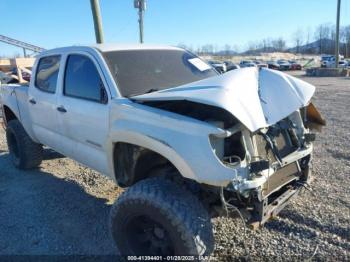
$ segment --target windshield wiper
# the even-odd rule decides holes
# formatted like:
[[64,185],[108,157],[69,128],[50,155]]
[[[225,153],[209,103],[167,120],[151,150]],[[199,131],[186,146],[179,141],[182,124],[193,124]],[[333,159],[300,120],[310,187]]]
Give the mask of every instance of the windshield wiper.
[[150,93],[154,92],[159,91],[159,89],[153,88],[150,89],[145,92],[139,93],[137,93],[131,94],[125,97],[131,97],[141,95]]
[[150,93],[154,92],[159,91],[159,89],[153,88],[150,89],[144,93],[147,94],[145,93]]

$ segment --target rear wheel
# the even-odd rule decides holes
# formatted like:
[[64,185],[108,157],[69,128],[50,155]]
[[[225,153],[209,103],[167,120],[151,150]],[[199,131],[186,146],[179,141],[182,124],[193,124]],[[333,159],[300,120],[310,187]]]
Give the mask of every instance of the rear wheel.
[[111,231],[119,252],[123,255],[209,255],[213,251],[214,241],[210,219],[207,212],[200,202],[194,195],[168,180],[161,178],[151,178],[139,182],[127,190],[116,202],[112,208],[111,212],[110,223]]
[[7,125],[6,130],[6,134],[7,142],[11,159],[14,164],[17,168],[24,169],[29,169],[34,168],[40,165],[42,161],[43,155],[43,150],[42,145],[34,142],[29,136],[21,124],[18,120],[11,120]]

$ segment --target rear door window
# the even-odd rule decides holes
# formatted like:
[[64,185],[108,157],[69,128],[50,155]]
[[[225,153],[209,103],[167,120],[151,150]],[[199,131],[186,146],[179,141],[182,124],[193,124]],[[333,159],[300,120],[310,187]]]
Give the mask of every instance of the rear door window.
[[35,78],[35,86],[39,89],[43,91],[51,93],[55,93],[57,85],[57,81],[58,77],[61,56],[57,55],[53,56],[49,56],[41,58],[39,61]]

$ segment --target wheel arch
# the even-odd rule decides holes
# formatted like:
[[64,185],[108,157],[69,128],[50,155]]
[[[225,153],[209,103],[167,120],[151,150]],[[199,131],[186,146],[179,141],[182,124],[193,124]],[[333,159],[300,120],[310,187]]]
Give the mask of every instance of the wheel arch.
[[168,145],[147,136],[142,138],[144,143],[139,143],[140,139],[130,139],[113,143],[112,159],[113,169],[113,174],[116,181],[121,187],[128,187],[141,180],[152,176],[151,171],[159,167],[165,166],[169,166],[175,169],[184,177],[194,179],[194,175],[192,170],[182,158]]
[[6,105],[3,105],[2,108],[3,117],[5,126],[6,126],[8,122],[12,120],[17,120],[15,119],[19,120],[19,118],[16,114],[11,108]]

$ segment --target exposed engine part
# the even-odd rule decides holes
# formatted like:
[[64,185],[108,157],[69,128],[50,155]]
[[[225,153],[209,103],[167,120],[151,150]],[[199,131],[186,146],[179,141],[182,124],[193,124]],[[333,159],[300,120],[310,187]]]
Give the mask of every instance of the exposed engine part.
[[229,165],[233,166],[240,165],[242,161],[240,157],[235,155],[233,155],[231,156],[223,157],[223,162]]
[[231,165],[236,165],[241,163],[244,158],[245,160],[246,154],[246,150],[242,142],[242,132],[238,132],[228,137],[224,138],[223,138],[212,135],[209,137],[210,143],[217,157],[224,163],[233,166]]
[[207,121],[214,118],[216,122],[217,121],[224,123],[224,128],[226,129],[230,128],[240,122],[227,111],[224,109],[217,107],[203,104],[185,100],[165,101],[138,101],[134,101],[145,105],[157,108],[175,113],[197,119],[203,121]]
[[258,160],[260,161],[255,161],[250,163],[250,172],[253,173],[258,173],[264,170],[269,169],[270,165],[269,161],[267,160]]
[[269,135],[262,132],[259,132],[259,133],[265,140],[267,144],[273,153],[277,161],[281,164],[282,164],[282,159],[277,148],[276,142],[275,141],[273,137],[272,139]]

